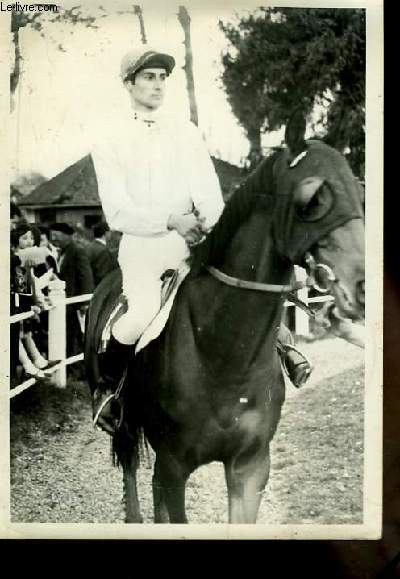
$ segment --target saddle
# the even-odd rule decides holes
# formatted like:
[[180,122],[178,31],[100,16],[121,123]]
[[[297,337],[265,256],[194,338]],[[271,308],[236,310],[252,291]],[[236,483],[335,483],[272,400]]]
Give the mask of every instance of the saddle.
[[[135,352],[136,354],[151,341],[158,337],[164,328],[169,316],[174,300],[175,296],[180,285],[189,272],[189,266],[185,263],[177,269],[169,269],[164,272],[160,278],[162,282],[161,289],[160,309],[156,315],[150,322],[141,335],[136,345]],[[111,310],[103,329],[97,352],[100,354],[105,352],[109,341],[114,324],[127,312],[128,306],[127,300],[122,292],[116,298],[111,305]]]

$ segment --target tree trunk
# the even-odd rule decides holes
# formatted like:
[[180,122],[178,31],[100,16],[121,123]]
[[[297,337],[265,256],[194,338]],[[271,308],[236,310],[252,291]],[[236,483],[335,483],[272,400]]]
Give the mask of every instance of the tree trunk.
[[190,112],[190,119],[197,127],[198,123],[198,111],[195,93],[193,69],[193,60],[191,44],[190,25],[190,17],[188,11],[184,6],[179,6],[178,19],[184,32],[185,60],[185,64],[183,68],[186,74],[187,88],[189,100]]
[[250,169],[254,168],[260,161],[262,157],[261,138],[261,127],[253,127],[247,129],[247,137],[249,141],[250,145],[250,149],[248,157],[249,165]]
[[21,69],[20,67],[20,63],[22,59],[20,48],[19,37],[19,29],[16,29],[13,33],[14,52],[15,54],[14,66],[12,71],[10,75],[10,107],[12,112],[14,108],[14,95],[19,81]]
[[145,31],[143,15],[142,9],[140,5],[134,5],[134,11],[135,15],[137,15],[139,21],[141,37],[142,44],[147,44],[147,40]]

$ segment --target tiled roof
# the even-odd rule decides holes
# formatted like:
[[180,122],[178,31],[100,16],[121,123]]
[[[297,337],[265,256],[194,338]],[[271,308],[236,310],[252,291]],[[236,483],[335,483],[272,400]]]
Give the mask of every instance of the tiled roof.
[[22,200],[18,203],[22,206],[33,206],[38,205],[43,206],[56,205],[97,206],[100,204],[98,194],[96,177],[93,163],[91,155],[87,155],[51,179],[41,184]]

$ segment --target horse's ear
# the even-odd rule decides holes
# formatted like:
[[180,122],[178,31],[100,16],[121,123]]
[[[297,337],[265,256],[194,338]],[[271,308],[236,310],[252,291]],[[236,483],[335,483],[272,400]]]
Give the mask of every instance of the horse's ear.
[[292,156],[294,157],[306,149],[305,135],[306,129],[306,116],[302,108],[297,108],[291,115],[287,124],[285,132],[285,142],[289,149]]

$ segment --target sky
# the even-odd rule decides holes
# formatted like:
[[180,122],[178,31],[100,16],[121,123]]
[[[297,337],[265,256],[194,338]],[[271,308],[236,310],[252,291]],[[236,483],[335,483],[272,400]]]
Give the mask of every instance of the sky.
[[[94,141],[102,138],[104,127],[128,113],[129,98],[121,83],[119,76],[120,61],[125,52],[141,44],[138,19],[134,14],[118,14],[118,4],[113,4],[113,8],[106,10],[107,17],[97,20],[98,30],[87,28],[80,24],[74,26],[55,23],[46,25],[44,38],[36,31],[26,27],[21,33],[21,47],[23,58],[23,71],[15,97],[15,107],[12,117],[12,178],[31,172],[38,172],[50,178],[89,152]],[[232,113],[220,80],[221,70],[221,52],[227,48],[227,41],[218,27],[218,18],[233,20],[234,9],[216,5],[212,8],[190,7],[195,84],[199,113],[199,127],[206,141],[211,154],[235,164],[241,164],[248,152],[248,141]],[[144,21],[149,45],[170,52],[176,59],[176,68],[168,80],[168,88],[164,108],[189,118],[189,107],[186,89],[186,80],[182,67],[184,63],[183,32],[177,18],[177,7],[163,2],[162,7],[143,4]],[[280,134],[273,136],[268,144],[277,144],[282,139]]]

